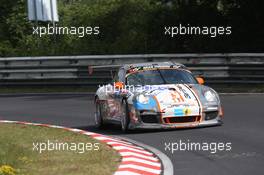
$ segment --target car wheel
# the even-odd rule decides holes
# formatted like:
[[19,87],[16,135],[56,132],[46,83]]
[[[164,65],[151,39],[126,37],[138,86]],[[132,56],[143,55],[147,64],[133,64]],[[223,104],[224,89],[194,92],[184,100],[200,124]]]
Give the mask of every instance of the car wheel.
[[101,111],[101,106],[98,100],[96,100],[96,105],[95,120],[95,124],[97,128],[102,128],[104,125],[102,116]]
[[130,124],[129,111],[128,106],[126,102],[123,102],[123,115],[121,119],[121,127],[123,132],[128,132],[129,130],[129,122]]

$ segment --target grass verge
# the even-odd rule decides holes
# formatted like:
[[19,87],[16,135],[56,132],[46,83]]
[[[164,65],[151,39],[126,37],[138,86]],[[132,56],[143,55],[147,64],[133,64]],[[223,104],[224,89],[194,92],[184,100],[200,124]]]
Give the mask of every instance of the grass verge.
[[[119,154],[105,144],[91,138],[87,136],[59,129],[48,128],[36,126],[31,126],[15,124],[0,124],[0,175],[47,175],[45,174],[54,175],[80,175],[84,174],[101,175],[109,175],[115,172],[120,162]],[[34,149],[33,143],[47,143],[47,141],[55,143],[67,143],[72,146],[77,145],[75,152],[73,147],[69,150],[45,151],[41,152]],[[79,143],[84,143],[89,145],[89,150],[92,149],[91,151],[84,151],[84,153],[79,153],[83,151],[83,146]],[[95,146],[90,146],[95,144],[98,144],[99,150],[95,152]]]

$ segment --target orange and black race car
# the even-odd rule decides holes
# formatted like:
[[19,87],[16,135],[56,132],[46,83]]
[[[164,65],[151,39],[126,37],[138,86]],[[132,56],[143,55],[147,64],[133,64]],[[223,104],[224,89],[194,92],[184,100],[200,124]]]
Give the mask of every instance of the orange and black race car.
[[218,125],[222,125],[222,120],[223,114],[219,96],[216,91],[209,87],[203,85],[204,81],[202,78],[195,78],[193,75],[184,65],[171,62],[151,62],[153,63],[130,64],[121,66],[115,76],[112,84],[101,86],[97,91],[95,97],[96,112],[95,113],[95,123],[99,128],[107,123],[116,123],[121,125],[124,132],[130,129],[178,128],[194,127]]

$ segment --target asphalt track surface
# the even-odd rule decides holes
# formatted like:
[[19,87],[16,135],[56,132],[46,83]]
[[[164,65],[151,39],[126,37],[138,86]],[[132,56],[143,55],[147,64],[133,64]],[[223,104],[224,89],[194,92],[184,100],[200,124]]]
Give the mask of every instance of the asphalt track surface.
[[[126,134],[122,134],[119,127],[111,125],[105,130],[99,130],[94,127],[93,120],[94,106],[91,97],[82,95],[46,95],[44,96],[26,96],[0,97],[0,119],[13,120],[51,124],[83,129],[100,133],[111,135],[116,135],[129,138],[138,141],[156,148],[166,154],[172,161],[175,175],[210,175],[214,174],[221,175],[246,175],[250,174],[259,175],[264,175],[264,95],[222,95],[221,97],[224,108],[225,115],[224,120],[224,125],[219,127],[211,127],[195,129],[189,129],[145,131],[139,131]],[[232,151],[219,151],[213,154],[208,151],[175,151],[173,154],[167,150],[165,152],[165,143],[179,143],[180,140],[187,142],[201,143],[205,142],[209,143],[232,142]]]

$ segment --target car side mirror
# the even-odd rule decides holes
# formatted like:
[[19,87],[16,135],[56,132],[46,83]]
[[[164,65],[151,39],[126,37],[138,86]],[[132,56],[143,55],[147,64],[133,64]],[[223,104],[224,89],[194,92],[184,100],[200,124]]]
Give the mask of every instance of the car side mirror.
[[124,88],[124,83],[122,82],[114,82],[114,86],[116,89],[120,89],[120,90]]
[[201,77],[196,77],[196,79],[200,85],[203,85],[205,82],[203,78]]

